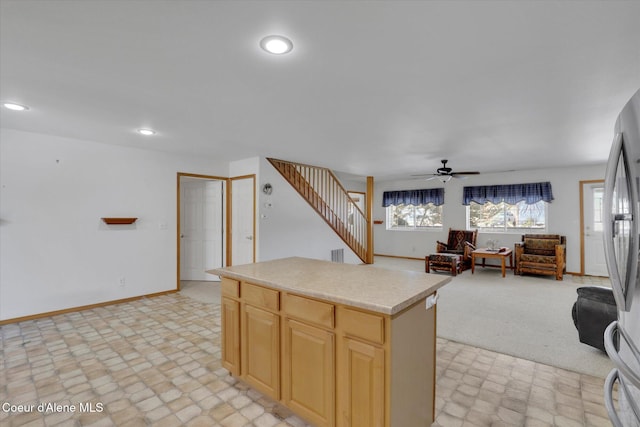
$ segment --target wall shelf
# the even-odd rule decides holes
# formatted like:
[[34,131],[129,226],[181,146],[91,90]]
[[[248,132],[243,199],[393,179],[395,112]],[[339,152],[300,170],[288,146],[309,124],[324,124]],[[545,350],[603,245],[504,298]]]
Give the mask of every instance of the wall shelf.
[[102,217],[104,218],[100,218],[107,224],[112,225],[117,225],[132,224],[138,219],[136,218],[113,217],[109,218]]

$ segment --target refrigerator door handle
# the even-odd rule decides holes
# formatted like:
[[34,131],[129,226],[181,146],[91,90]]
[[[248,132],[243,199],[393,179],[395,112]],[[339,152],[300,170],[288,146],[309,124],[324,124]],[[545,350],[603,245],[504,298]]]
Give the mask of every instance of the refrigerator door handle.
[[621,281],[620,272],[617,267],[615,250],[613,244],[613,239],[617,233],[616,221],[618,216],[613,214],[613,198],[616,180],[617,167],[620,156],[622,152],[622,140],[620,133],[615,135],[610,154],[606,168],[603,208],[603,216],[605,255],[611,279],[613,290],[618,302],[619,293],[623,291],[617,288]]
[[640,375],[633,371],[620,356],[615,346],[613,338],[616,331],[619,333],[620,341],[624,340],[627,344],[633,355],[640,364],[640,352],[635,345],[629,338],[625,330],[616,320],[611,323],[606,329],[604,333],[604,339],[605,349],[608,355],[620,372],[636,387],[640,389]]
[[[618,170],[618,164],[621,158],[625,161],[624,165],[626,169],[626,159],[624,155],[623,136],[620,132],[615,134],[606,170],[603,206],[603,216],[605,256],[609,270],[614,296],[619,309],[623,311],[630,311],[631,298],[626,298],[630,288],[634,286],[637,279],[638,259],[638,221],[633,221],[638,209],[638,198],[635,180],[628,180],[631,213],[613,213],[613,198]],[[621,277],[621,273],[618,268],[617,257],[614,246],[614,238],[618,233],[618,221],[629,221],[631,225],[629,247],[627,271],[625,277]],[[628,171],[625,169],[625,177]]]
[[[621,421],[619,417],[613,401],[613,388],[617,379],[620,385],[619,394],[624,393],[626,397],[631,396],[625,383],[618,370],[614,368],[606,378],[604,388],[604,394],[605,406],[611,421],[614,427],[626,427]],[[628,401],[634,415],[638,422],[640,422],[640,409],[634,400],[629,398]]]
[[619,378],[619,373],[617,369],[613,369],[608,375],[605,381],[604,390],[604,394],[605,406],[608,413],[610,419],[614,427],[624,427],[617,413],[613,400],[613,389],[615,381]]

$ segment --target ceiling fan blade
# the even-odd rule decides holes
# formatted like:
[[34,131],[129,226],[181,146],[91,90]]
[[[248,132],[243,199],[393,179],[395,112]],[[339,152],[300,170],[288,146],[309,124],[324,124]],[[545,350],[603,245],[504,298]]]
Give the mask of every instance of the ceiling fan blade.
[[452,175],[477,175],[481,173],[477,171],[466,171],[464,172],[452,172]]
[[414,174],[409,176],[416,177],[421,177],[436,176],[436,174]]

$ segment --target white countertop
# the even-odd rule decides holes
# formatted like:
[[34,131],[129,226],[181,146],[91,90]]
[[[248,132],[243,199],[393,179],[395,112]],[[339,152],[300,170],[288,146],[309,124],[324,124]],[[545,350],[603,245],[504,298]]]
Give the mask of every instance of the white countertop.
[[438,289],[450,281],[450,277],[419,272],[386,269],[365,265],[340,264],[327,261],[296,257],[282,259],[215,269],[206,272],[213,274],[266,286],[276,289],[387,314],[393,315],[434,293]]

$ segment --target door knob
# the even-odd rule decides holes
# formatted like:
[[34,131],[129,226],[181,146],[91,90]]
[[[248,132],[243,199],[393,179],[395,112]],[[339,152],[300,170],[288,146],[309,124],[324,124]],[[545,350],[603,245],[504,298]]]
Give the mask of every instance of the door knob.
[[254,238],[251,236],[247,236],[246,239],[251,240]]

